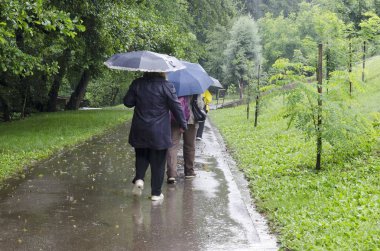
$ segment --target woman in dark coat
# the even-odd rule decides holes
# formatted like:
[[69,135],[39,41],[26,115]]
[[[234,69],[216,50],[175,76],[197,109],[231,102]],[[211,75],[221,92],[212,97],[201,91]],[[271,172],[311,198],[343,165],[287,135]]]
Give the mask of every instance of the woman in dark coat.
[[136,168],[136,174],[133,180],[134,186],[133,193],[137,195],[141,194],[144,184],[144,179],[149,163],[151,167],[151,190],[152,200],[159,200],[164,198],[161,189],[164,178],[165,166],[167,149],[172,145],[171,139],[170,110],[179,123],[182,130],[187,130],[187,124],[179,101],[178,100],[174,86],[165,79],[165,73],[144,73],[144,76],[133,81],[127,93],[124,98],[124,105],[128,107],[135,107],[129,137],[129,143],[135,148],[136,158],[135,166]]

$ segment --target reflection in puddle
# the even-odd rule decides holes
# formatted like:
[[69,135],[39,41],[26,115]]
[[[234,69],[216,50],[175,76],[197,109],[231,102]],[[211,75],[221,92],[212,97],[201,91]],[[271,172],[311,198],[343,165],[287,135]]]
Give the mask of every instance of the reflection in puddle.
[[[136,199],[131,193],[132,185],[131,181],[134,175],[134,151],[127,143],[129,128],[124,125],[108,135],[94,139],[38,165],[25,179],[0,195],[0,250],[209,250],[236,250],[250,247],[251,241],[244,235],[247,231],[231,214],[230,182],[226,180],[224,172],[219,166],[212,154],[204,154],[205,149],[198,150],[196,161],[197,177],[192,180],[179,179],[176,185],[164,185],[163,189],[165,198],[161,203],[152,203],[148,198],[150,189],[145,189],[141,197]],[[146,183],[150,183],[150,172],[147,172]],[[207,129],[204,136],[209,137]]]
[[202,171],[198,171],[197,174],[197,178],[193,180],[193,184],[194,190],[201,191],[203,192],[206,197],[211,198],[216,198],[218,189],[219,183],[215,177],[217,176],[214,173]]

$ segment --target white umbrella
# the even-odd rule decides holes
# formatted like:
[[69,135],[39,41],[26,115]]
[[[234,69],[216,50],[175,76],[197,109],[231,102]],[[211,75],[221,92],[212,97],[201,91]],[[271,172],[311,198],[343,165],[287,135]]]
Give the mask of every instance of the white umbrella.
[[157,53],[149,51],[132,51],[134,52],[119,53],[114,55],[110,58],[104,63],[108,68],[122,70],[132,71],[153,72],[171,72],[179,70],[185,68],[185,67],[177,58],[164,54]]

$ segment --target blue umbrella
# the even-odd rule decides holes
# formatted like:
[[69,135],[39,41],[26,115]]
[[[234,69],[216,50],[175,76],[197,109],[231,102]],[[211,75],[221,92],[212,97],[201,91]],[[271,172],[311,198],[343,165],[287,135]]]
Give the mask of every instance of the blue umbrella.
[[173,72],[168,72],[167,77],[169,82],[173,83],[176,90],[178,96],[184,96],[204,93],[213,82],[211,78],[207,73],[202,67],[201,65],[184,61],[180,61],[186,68]]
[[220,82],[220,81],[212,77],[210,78],[213,80],[213,84],[210,86],[218,88],[223,88],[223,87]]

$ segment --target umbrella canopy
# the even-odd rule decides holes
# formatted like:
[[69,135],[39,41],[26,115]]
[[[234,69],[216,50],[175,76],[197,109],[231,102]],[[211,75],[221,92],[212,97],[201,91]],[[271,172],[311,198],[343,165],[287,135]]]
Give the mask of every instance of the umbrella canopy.
[[212,77],[211,78],[213,81],[214,82],[210,85],[213,87],[219,88],[223,88],[223,87],[220,82],[220,81]]
[[129,52],[116,54],[107,60],[104,64],[111,69],[115,69],[131,71],[156,72],[170,72],[179,70],[185,68],[185,67],[179,60],[174,57],[163,54],[153,52],[149,51],[135,51]]
[[184,96],[196,94],[200,94],[206,91],[213,82],[211,78],[207,73],[202,67],[201,65],[184,61],[180,62],[186,66],[186,68],[173,72],[168,73],[167,77],[169,82],[173,83],[176,90],[178,96]]

